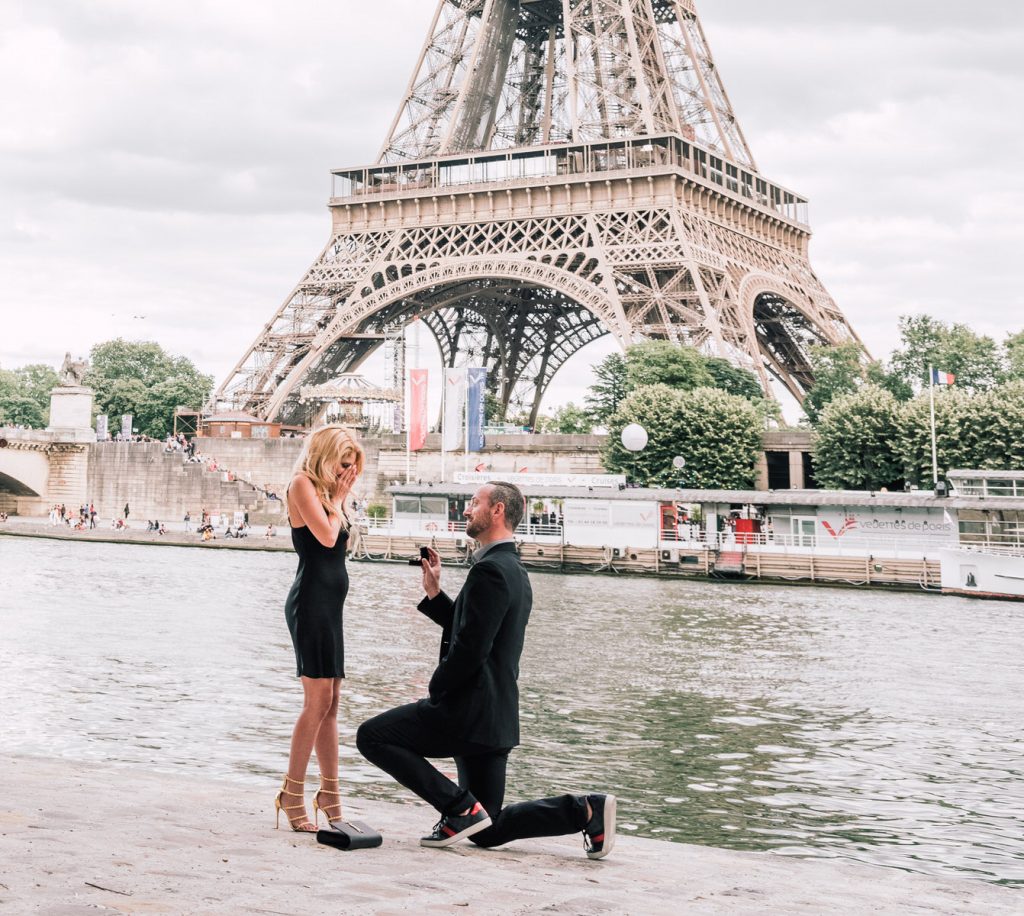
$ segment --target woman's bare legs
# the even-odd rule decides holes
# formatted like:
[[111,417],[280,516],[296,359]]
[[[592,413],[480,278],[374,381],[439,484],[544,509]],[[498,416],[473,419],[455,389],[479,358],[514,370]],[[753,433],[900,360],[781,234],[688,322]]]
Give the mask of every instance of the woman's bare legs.
[[[303,708],[297,720],[292,735],[287,775],[291,781],[286,788],[295,789],[295,784],[304,782],[309,759],[325,719],[333,708],[335,712],[334,727],[334,761],[335,775],[337,770],[337,733],[336,714],[339,679],[323,678],[312,678],[301,676],[304,693]],[[282,804],[291,807],[304,803],[304,797],[297,792],[285,791],[282,796]],[[290,817],[292,823],[301,823],[307,820],[304,815],[300,817]],[[316,829],[311,826],[306,830]]]
[[315,739],[315,751],[321,776],[322,795],[318,801],[329,821],[340,820],[342,815],[338,777],[339,763],[339,740],[337,719],[340,695],[341,679],[336,677],[333,681],[332,702],[321,723]]

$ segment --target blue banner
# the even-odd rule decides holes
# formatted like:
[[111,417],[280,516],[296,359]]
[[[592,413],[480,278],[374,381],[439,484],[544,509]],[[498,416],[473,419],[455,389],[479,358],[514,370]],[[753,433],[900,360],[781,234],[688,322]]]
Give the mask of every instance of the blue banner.
[[487,369],[482,367],[470,368],[467,371],[468,394],[467,399],[467,452],[477,452],[484,448],[485,441],[483,430],[485,422],[485,397]]

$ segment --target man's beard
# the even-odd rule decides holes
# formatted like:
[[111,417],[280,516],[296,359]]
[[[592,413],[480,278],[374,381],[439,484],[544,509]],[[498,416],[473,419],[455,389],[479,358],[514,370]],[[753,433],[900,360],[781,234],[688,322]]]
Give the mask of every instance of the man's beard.
[[481,523],[476,520],[471,520],[467,523],[466,532],[467,536],[475,538],[486,529]]

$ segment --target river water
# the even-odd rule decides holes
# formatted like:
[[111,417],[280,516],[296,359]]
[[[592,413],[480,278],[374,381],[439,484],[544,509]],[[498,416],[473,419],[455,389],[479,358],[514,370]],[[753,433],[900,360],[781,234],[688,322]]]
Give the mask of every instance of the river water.
[[[838,857],[925,873],[1024,884],[1024,615],[1022,605],[917,594],[534,573],[535,602],[521,672],[523,744],[511,758],[508,800],[570,791],[612,790],[620,797],[620,829],[663,839],[800,856]],[[267,822],[301,696],[281,606],[296,565],[293,554],[67,542],[3,537],[0,543],[0,706],[3,751],[144,766],[154,770],[258,781],[267,786]],[[360,758],[354,747],[354,728],[372,713],[423,696],[437,650],[438,629],[414,610],[420,595],[418,573],[405,565],[353,563],[345,626],[348,678],[342,690],[342,778],[350,795],[405,800],[408,793]],[[453,595],[465,572],[448,568],[444,581]]]

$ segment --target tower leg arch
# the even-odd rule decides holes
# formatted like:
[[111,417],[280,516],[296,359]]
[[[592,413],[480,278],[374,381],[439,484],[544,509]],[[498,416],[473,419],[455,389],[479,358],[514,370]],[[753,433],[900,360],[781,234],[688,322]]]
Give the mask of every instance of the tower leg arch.
[[[496,343],[503,338],[505,405],[514,400],[516,388],[530,372],[530,364],[537,359],[544,363],[532,380],[531,389],[544,388],[556,371],[576,349],[609,332],[623,348],[632,342],[633,333],[614,294],[609,293],[592,259],[570,257],[569,262],[578,272],[534,258],[500,259],[489,257],[448,262],[389,265],[375,272],[335,311],[335,316],[317,335],[305,355],[292,366],[263,408],[263,415],[287,421],[297,416],[298,392],[303,384],[318,384],[341,372],[352,371],[380,344],[385,327],[405,324],[421,314],[440,314],[428,324],[443,351],[452,350],[456,318],[482,314],[478,302],[471,307],[473,291],[467,285],[476,284],[477,297],[487,294],[486,322]],[[511,301],[503,308],[494,296],[532,289],[530,309],[518,310]],[[537,323],[549,322],[544,334]],[[530,404],[540,404],[535,391]]]
[[813,373],[809,349],[814,346],[834,346],[848,341],[861,342],[837,312],[832,316],[831,299],[824,305],[801,288],[780,282],[778,277],[760,274],[748,274],[739,285],[738,303],[742,320],[747,324],[750,339],[756,344],[760,366],[781,383],[800,403],[813,383]]

